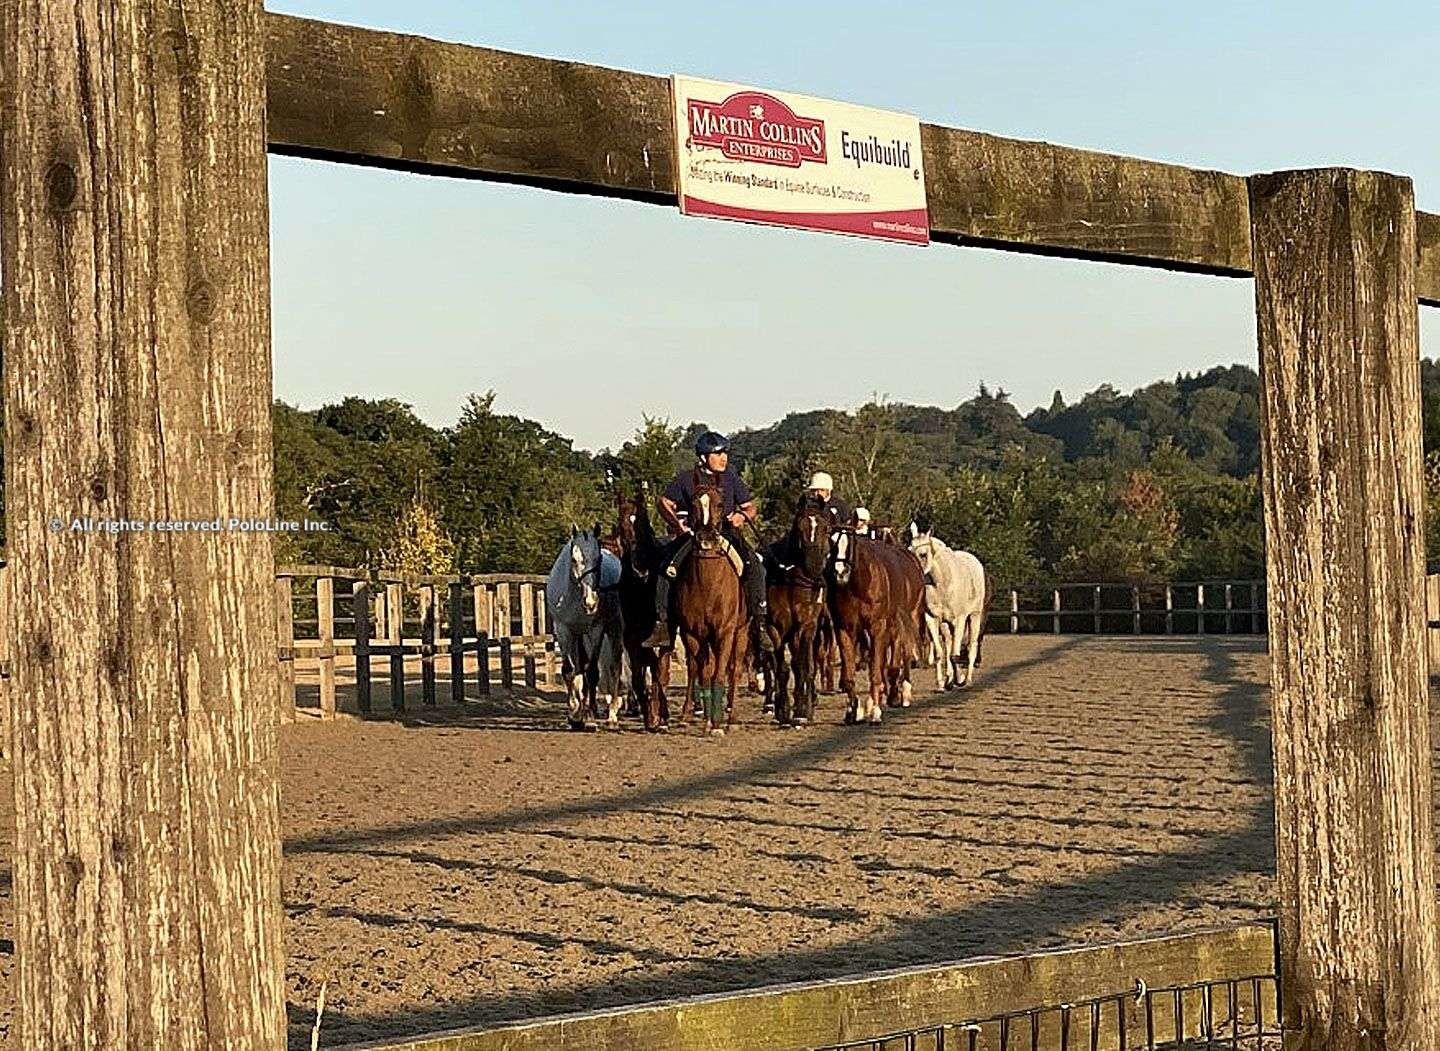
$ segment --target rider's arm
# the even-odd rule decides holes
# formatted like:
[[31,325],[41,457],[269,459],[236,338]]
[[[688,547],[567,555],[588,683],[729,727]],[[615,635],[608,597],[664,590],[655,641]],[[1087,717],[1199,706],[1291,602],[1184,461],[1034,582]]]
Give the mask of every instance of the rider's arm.
[[737,512],[743,515],[748,521],[753,522],[756,520],[758,513],[755,501],[751,500],[742,504],[737,507]]

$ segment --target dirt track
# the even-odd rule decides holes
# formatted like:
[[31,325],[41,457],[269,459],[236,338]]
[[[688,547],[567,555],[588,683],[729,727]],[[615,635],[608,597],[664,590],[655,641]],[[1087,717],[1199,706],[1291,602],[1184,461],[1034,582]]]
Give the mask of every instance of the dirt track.
[[[323,1046],[533,1015],[1052,945],[1210,926],[1269,914],[1272,843],[1264,653],[1258,641],[993,637],[975,689],[926,699],[877,728],[841,727],[839,698],[822,697],[820,726],[784,732],[760,721],[757,698],[742,699],[747,724],[727,740],[703,739],[695,729],[658,738],[636,731],[590,735],[563,733],[558,702],[530,697],[464,720],[292,725],[282,733],[286,927],[292,1047],[306,1047],[319,983],[329,982]],[[3,934],[11,936],[7,877]],[[9,954],[3,1020],[9,1022]]]

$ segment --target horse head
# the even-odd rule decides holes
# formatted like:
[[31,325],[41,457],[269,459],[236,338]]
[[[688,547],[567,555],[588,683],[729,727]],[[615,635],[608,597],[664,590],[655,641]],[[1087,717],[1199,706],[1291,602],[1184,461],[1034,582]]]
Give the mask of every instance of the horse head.
[[702,550],[709,551],[715,547],[719,539],[721,526],[724,519],[724,502],[723,495],[719,487],[712,484],[696,484],[694,493],[689,510],[689,525],[694,532]]
[[843,588],[848,585],[853,574],[859,546],[856,531],[848,525],[835,530],[833,534],[834,545],[830,561],[836,585]]
[[920,571],[925,575],[925,584],[935,584],[935,568],[939,561],[939,551],[946,546],[944,542],[935,536],[928,522],[923,524],[918,520],[910,523],[910,553],[920,560]]
[[830,556],[831,544],[831,531],[828,512],[823,502],[811,494],[805,494],[797,504],[790,532],[791,547],[797,556],[796,560],[808,578],[817,581],[822,578]]
[[587,615],[594,615],[600,607],[599,579],[602,561],[598,522],[593,531],[581,531],[573,525],[569,547],[570,585],[571,591],[579,590],[584,610]]

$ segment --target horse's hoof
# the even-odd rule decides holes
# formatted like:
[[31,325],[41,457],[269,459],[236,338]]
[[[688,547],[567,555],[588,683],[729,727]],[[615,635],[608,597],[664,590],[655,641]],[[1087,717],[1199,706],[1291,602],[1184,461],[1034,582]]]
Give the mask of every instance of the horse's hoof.
[[844,725],[854,725],[857,720],[855,711],[846,711],[844,718]]
[[573,720],[568,720],[568,728],[572,731],[583,731],[586,729],[586,725],[583,720],[579,721],[571,719]]
[[805,717],[797,717],[793,720],[792,725],[798,728],[808,726],[810,722],[809,718]]
[[903,697],[899,705],[903,708],[910,708],[912,703],[910,697]]
[[709,730],[708,732],[710,737],[724,737],[727,731],[723,728],[717,727]]

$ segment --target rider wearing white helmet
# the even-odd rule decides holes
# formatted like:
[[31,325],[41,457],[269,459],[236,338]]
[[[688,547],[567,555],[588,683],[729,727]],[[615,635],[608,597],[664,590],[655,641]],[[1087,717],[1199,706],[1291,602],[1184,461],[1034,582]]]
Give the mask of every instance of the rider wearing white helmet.
[[870,512],[864,507],[856,507],[851,518],[851,525],[857,534],[867,536],[872,536]]
[[817,471],[812,475],[807,489],[823,503],[830,515],[832,528],[846,528],[850,523],[851,511],[848,505],[833,493],[834,485],[832,477],[824,471]]

